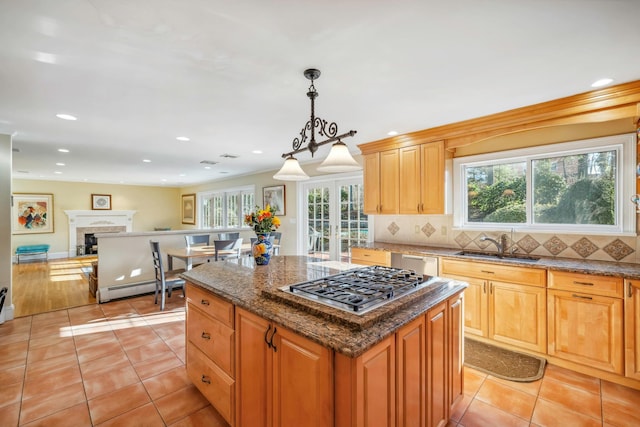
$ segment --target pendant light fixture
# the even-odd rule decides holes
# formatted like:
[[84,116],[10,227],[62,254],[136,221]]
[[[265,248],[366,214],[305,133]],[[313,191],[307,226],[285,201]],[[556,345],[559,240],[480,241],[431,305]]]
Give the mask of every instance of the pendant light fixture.
[[[285,181],[299,181],[309,179],[308,175],[303,171],[294,155],[308,150],[313,156],[320,146],[330,143],[334,143],[328,156],[317,169],[323,172],[339,173],[363,169],[353,158],[349,152],[348,148],[340,139],[354,136],[357,132],[353,130],[337,136],[338,127],[335,122],[329,123],[325,120],[315,116],[315,99],[319,96],[313,83],[320,75],[320,71],[316,69],[308,69],[304,71],[304,76],[311,81],[307,94],[311,102],[311,116],[300,132],[300,136],[295,138],[292,143],[293,151],[282,154],[285,162],[280,170],[272,178]],[[316,128],[319,135],[328,139],[317,143],[315,137]],[[310,138],[306,133],[310,131]]]

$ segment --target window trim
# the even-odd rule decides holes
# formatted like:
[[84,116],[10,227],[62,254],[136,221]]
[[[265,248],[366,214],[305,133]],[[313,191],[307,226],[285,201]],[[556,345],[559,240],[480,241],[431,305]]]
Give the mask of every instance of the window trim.
[[[197,193],[198,221],[197,227],[202,229],[222,231],[225,230],[251,230],[251,227],[244,224],[242,208],[242,193],[253,193],[255,203],[255,185],[245,185],[247,186],[242,186],[219,189],[200,192]],[[204,200],[219,195],[221,196],[223,201],[223,209],[222,216],[224,223],[224,225],[220,227],[210,227],[204,223]],[[238,194],[240,197],[239,227],[234,226],[230,227],[227,223],[227,200],[229,194]],[[252,206],[248,208],[251,212],[256,206]]]
[[[507,231],[513,228],[519,231],[544,232],[568,234],[615,235],[636,236],[636,207],[629,199],[635,193],[636,169],[636,155],[635,134],[631,133],[559,143],[456,158],[453,161],[453,205],[453,229],[463,231],[503,230]],[[467,208],[465,167],[501,163],[512,163],[523,160],[527,161],[526,176],[527,194],[526,205],[528,214],[531,210],[531,190],[532,183],[530,162],[537,159],[597,151],[610,151],[616,149],[619,161],[617,165],[616,224],[612,225],[560,224],[532,224],[531,222],[514,224],[484,223],[471,223],[466,221]]]

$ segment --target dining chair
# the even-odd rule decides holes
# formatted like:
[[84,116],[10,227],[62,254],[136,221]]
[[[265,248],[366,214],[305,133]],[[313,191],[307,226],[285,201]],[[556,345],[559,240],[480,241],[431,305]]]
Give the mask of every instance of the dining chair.
[[204,235],[185,235],[185,239],[187,248],[189,248],[192,246],[209,246],[210,244],[210,235],[206,234]]
[[270,236],[273,237],[272,241],[271,241],[274,246],[273,247],[273,255],[277,255],[279,254],[281,238],[282,233],[274,231],[270,233]]
[[215,250],[215,261],[231,258],[240,258],[243,238],[239,238],[235,239],[215,240],[214,242]]
[[240,238],[240,232],[227,232],[225,233],[218,233],[218,240],[227,240],[236,239]]
[[179,274],[184,272],[184,269],[177,269],[165,271],[163,266],[162,255],[160,251],[160,245],[158,241],[150,241],[155,273],[155,280],[156,284],[155,291],[155,304],[158,304],[158,294],[161,294],[160,310],[163,311],[165,306],[165,292],[168,292],[168,297],[171,297],[173,288],[174,286],[182,288],[183,298],[185,295],[185,280],[179,277]]

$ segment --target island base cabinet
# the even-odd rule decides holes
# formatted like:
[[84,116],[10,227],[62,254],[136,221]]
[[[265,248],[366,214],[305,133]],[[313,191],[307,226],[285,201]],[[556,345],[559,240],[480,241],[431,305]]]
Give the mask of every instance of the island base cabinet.
[[352,358],[336,353],[335,358],[335,365],[336,397],[335,401],[336,427],[371,427],[375,426],[394,427],[396,423],[395,407],[396,403],[395,394],[396,371],[395,364],[395,336],[391,336],[380,342],[357,358]]
[[626,370],[625,375],[630,378],[640,380],[640,280],[627,280],[625,284],[626,285],[625,304],[625,352]]
[[236,364],[237,371],[236,380],[237,388],[236,425],[242,427],[255,427],[266,426],[283,427],[294,426],[327,427],[333,425],[333,376],[332,351],[297,334],[273,324],[258,316],[238,308],[236,312],[237,359]]
[[623,353],[623,303],[621,299],[566,291],[550,290],[548,292],[548,313],[549,317],[548,354],[560,358],[602,370],[619,374],[624,374]]
[[235,386],[234,380],[230,377],[193,344],[189,341],[187,344],[187,375],[192,382],[230,425],[234,425],[233,413],[235,393]]
[[447,339],[448,325],[448,316],[447,303],[445,302],[435,307],[427,312],[426,328],[427,338],[426,354],[427,372],[427,423],[427,427],[438,427],[446,425],[448,421],[449,412],[448,397],[448,371],[449,367],[448,358],[448,343]]

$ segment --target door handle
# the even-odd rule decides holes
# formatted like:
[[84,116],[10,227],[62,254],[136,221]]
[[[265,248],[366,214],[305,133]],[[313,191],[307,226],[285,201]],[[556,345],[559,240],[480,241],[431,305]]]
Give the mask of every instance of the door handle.
[[269,324],[268,328],[265,332],[264,339],[265,343],[267,344],[270,349],[272,345],[271,343],[268,339],[268,333],[271,329],[271,325]]

